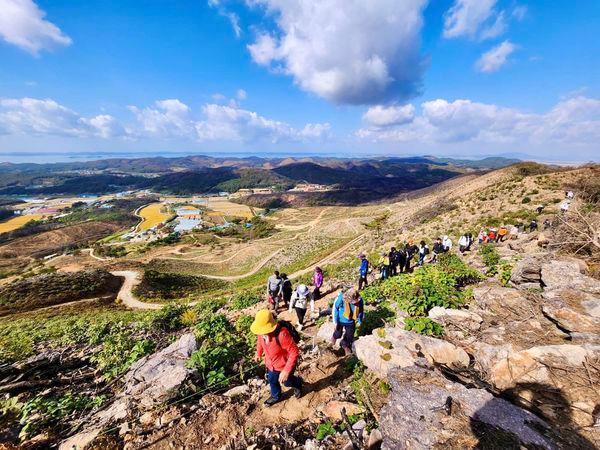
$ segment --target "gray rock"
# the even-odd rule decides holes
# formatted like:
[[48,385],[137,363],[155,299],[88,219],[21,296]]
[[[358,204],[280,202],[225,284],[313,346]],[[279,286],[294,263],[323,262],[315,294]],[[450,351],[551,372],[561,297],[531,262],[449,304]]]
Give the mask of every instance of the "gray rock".
[[441,307],[434,307],[429,312],[428,317],[446,326],[455,326],[459,328],[465,328],[471,331],[476,331],[480,329],[483,318],[475,313],[465,309],[449,309]]
[[562,289],[574,289],[594,294],[600,294],[600,281],[583,274],[582,265],[579,260],[571,259],[565,259],[563,260],[555,260],[542,264],[542,280],[543,284],[547,290]]
[[132,397],[137,402],[141,408],[149,409],[172,398],[181,384],[187,379],[191,372],[185,365],[186,361],[197,347],[195,337],[191,332],[182,336],[174,343],[162,350],[139,360],[134,364],[124,378],[125,382],[124,395]]
[[[516,444],[536,446],[546,449],[558,448],[538,430],[549,429],[548,425],[535,415],[491,394],[483,389],[468,389],[463,385],[449,381],[436,371],[416,366],[394,372],[390,378],[392,389],[387,404],[380,413],[380,427],[383,437],[382,449],[390,450],[407,449],[457,448],[458,442],[464,442],[465,435],[471,435],[475,441],[480,437],[477,425],[482,423],[513,436]],[[452,398],[451,403],[450,416],[443,410],[449,396]]]
[[372,430],[369,436],[367,443],[367,450],[377,450],[380,448],[383,441],[383,436],[380,430],[376,428]]
[[588,299],[590,300],[585,300],[581,302],[581,305],[585,310],[587,314],[593,317],[600,318],[600,299]]
[[525,257],[516,264],[512,270],[511,279],[512,282],[518,285],[531,284],[540,288],[542,263],[544,258],[547,258],[547,255],[530,255]]
[[230,389],[223,394],[225,396],[231,398],[238,397],[246,394],[250,391],[250,387],[247,385],[241,385]]
[[334,331],[335,331],[335,327],[332,321],[328,319],[328,321],[322,324],[317,333],[315,337],[316,339],[317,340],[325,342],[330,342],[331,339]]

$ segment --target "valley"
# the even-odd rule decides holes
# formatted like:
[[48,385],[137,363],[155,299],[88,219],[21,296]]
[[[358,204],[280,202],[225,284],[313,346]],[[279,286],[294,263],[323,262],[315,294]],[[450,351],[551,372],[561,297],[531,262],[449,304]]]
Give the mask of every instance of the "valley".
[[[355,406],[357,417],[384,432],[390,413],[386,408],[412,380],[406,378],[394,389],[396,361],[413,361],[411,357],[392,349],[413,345],[401,339],[420,339],[428,361],[445,373],[486,387],[493,395],[505,388],[486,367],[481,345],[510,344],[515,352],[548,346],[585,348],[591,376],[588,385],[566,395],[583,405],[582,395],[591,398],[574,418],[582,429],[577,437],[573,427],[553,439],[561,444],[594,440],[593,409],[597,357],[595,319],[576,299],[573,304],[589,328],[565,324],[565,312],[551,313],[542,286],[527,290],[511,280],[522,260],[533,257],[562,264],[563,258],[582,261],[589,285],[599,284],[598,248],[588,241],[574,249],[564,244],[568,227],[580,227],[579,210],[587,221],[596,221],[598,167],[556,168],[527,162],[499,169],[461,173],[446,180],[390,198],[352,205],[326,204],[299,206],[260,207],[243,203],[234,194],[174,195],[142,189],[91,196],[39,199],[38,208],[55,208],[51,215],[21,229],[0,234],[0,330],[0,392],[5,394],[2,437],[10,442],[34,447],[62,443],[61,449],[93,441],[101,448],[163,448],[162,441],[185,447],[216,448],[231,444],[231,439],[260,446],[272,440],[285,448],[312,440],[326,424],[334,430],[319,441],[323,448],[339,448],[348,438],[340,428],[341,418],[322,411],[332,401]],[[285,274],[295,283],[309,283],[315,266],[324,268],[324,296],[316,303],[317,315],[301,332],[303,358],[299,371],[311,387],[297,405],[288,398],[272,410],[256,405],[265,388],[251,359],[254,339],[247,329],[256,311],[266,306],[264,290],[267,277],[276,269]],[[431,246],[437,237],[448,235],[456,244],[462,234],[504,225],[521,227],[518,238],[493,247],[498,260],[491,264],[476,243],[473,251],[461,255],[455,248],[448,263],[432,264],[379,283],[378,262],[380,251],[424,240]],[[365,292],[367,323],[357,332],[356,357],[342,358],[327,344],[330,304],[342,287],[357,282],[358,252],[365,252],[373,267]],[[169,353],[160,353],[173,346],[188,354],[177,370],[182,377],[176,392],[141,391],[124,404],[123,390],[133,389],[129,370],[158,355],[171,365]],[[464,333],[465,322],[439,321],[441,331],[414,331],[431,325],[433,308],[479,315],[491,334]],[[446,354],[469,352],[482,368],[460,372],[451,362],[427,354],[433,344],[454,346]],[[403,283],[431,283],[432,295],[442,288],[435,279],[450,283],[438,297],[424,296],[428,306],[418,306],[417,295]],[[560,208],[567,190],[578,192],[571,215],[561,215]],[[222,394],[231,387],[245,391],[235,402]],[[552,424],[565,424],[542,408],[538,416]],[[52,401],[66,404],[60,415],[49,414]],[[586,301],[598,302],[595,288],[586,290]],[[535,218],[541,230],[524,231]],[[116,411],[124,407],[131,418],[124,421]],[[282,310],[280,318],[295,321],[293,313]],[[520,334],[512,336],[504,327],[514,327]],[[583,365],[566,370],[578,374]],[[161,423],[177,428],[175,435]],[[512,398],[512,408],[524,406]],[[529,306],[509,302],[513,297]],[[214,420],[221,428],[207,427]],[[194,441],[200,433],[204,444]],[[523,323],[526,314],[532,328]]]

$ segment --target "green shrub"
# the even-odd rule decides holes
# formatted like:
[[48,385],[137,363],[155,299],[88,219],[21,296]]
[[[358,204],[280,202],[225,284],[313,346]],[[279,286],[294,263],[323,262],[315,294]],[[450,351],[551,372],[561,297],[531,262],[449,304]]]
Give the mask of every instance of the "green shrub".
[[523,198],[521,202],[522,204],[526,204],[531,202],[531,198],[527,196]]
[[455,279],[455,287],[461,287],[481,281],[484,278],[480,272],[469,266],[457,255],[449,253],[444,253],[438,256],[438,267],[445,273],[451,276]]
[[419,317],[415,318],[406,318],[404,321],[404,329],[408,331],[412,331],[425,336],[432,336],[439,337],[443,335],[444,329],[442,325],[434,321],[427,317]]
[[97,396],[75,395],[69,392],[61,397],[55,398],[51,398],[40,396],[35,397],[23,404],[20,410],[20,424],[23,426],[20,433],[20,437],[24,439],[32,435],[41,428],[56,423],[61,419],[70,415],[76,412],[81,412],[99,407],[105,402],[105,396]]
[[507,261],[501,261],[499,265],[500,280],[501,282],[504,286],[508,286],[509,283],[511,278],[512,273],[513,265],[511,264]]
[[333,426],[332,422],[328,421],[326,423],[320,424],[317,430],[315,437],[316,440],[321,441],[325,439],[326,437],[335,435],[337,432],[336,428]]
[[500,261],[500,256],[497,250],[493,244],[488,243],[481,246],[478,252],[482,259],[487,269],[487,275],[492,276],[498,273],[498,265]]
[[364,319],[361,327],[357,331],[358,336],[365,336],[371,334],[376,329],[385,326],[387,322],[395,318],[395,313],[387,304],[382,304],[376,310],[365,311],[364,315]]
[[234,296],[231,301],[231,310],[240,310],[245,309],[258,303],[263,300],[263,290],[254,290],[252,291],[244,291]]
[[180,329],[183,325],[182,320],[183,313],[189,309],[189,306],[176,303],[168,303],[155,313],[152,320],[153,327],[165,331],[172,331]]
[[127,330],[112,333],[106,336],[100,350],[91,357],[91,361],[96,364],[102,372],[105,379],[111,379],[116,377],[127,371],[134,362],[153,351],[155,347],[155,343],[147,339],[137,339]]

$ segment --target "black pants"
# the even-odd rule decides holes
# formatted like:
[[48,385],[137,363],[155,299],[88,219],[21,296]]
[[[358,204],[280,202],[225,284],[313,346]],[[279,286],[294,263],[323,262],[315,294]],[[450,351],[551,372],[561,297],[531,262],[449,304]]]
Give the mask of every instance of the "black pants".
[[354,339],[355,328],[356,326],[355,321],[347,324],[338,323],[332,337],[336,339],[336,340],[341,338],[340,346],[345,349],[351,350]]
[[389,276],[396,276],[398,272],[397,268],[397,264],[395,261],[390,263]]
[[407,258],[405,265],[405,272],[408,273],[410,272],[411,268],[411,258]]
[[359,277],[358,286],[358,290],[362,290],[364,286],[365,287],[368,286],[368,282],[366,274],[365,276],[361,276]]
[[313,297],[315,301],[320,299],[321,298],[320,287],[315,287],[313,291]]
[[299,324],[302,325],[304,324],[304,320],[307,309],[305,308],[294,307],[295,310],[297,315],[298,321]]
[[406,258],[401,258],[399,261],[399,273],[403,273],[405,269],[406,263]]

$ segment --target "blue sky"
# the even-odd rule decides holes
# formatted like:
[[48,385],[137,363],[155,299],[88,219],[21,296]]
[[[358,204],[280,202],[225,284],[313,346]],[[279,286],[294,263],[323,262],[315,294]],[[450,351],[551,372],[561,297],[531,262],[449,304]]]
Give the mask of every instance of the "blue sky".
[[429,154],[467,156],[520,153],[551,160],[599,160],[600,150],[600,41],[596,36],[600,23],[600,2],[593,0],[566,1],[442,0],[323,0],[313,3],[297,0],[220,0],[132,1],[0,0],[0,153],[32,152],[125,152],[174,153],[233,152],[289,154],[301,153],[350,155],[389,154]]

